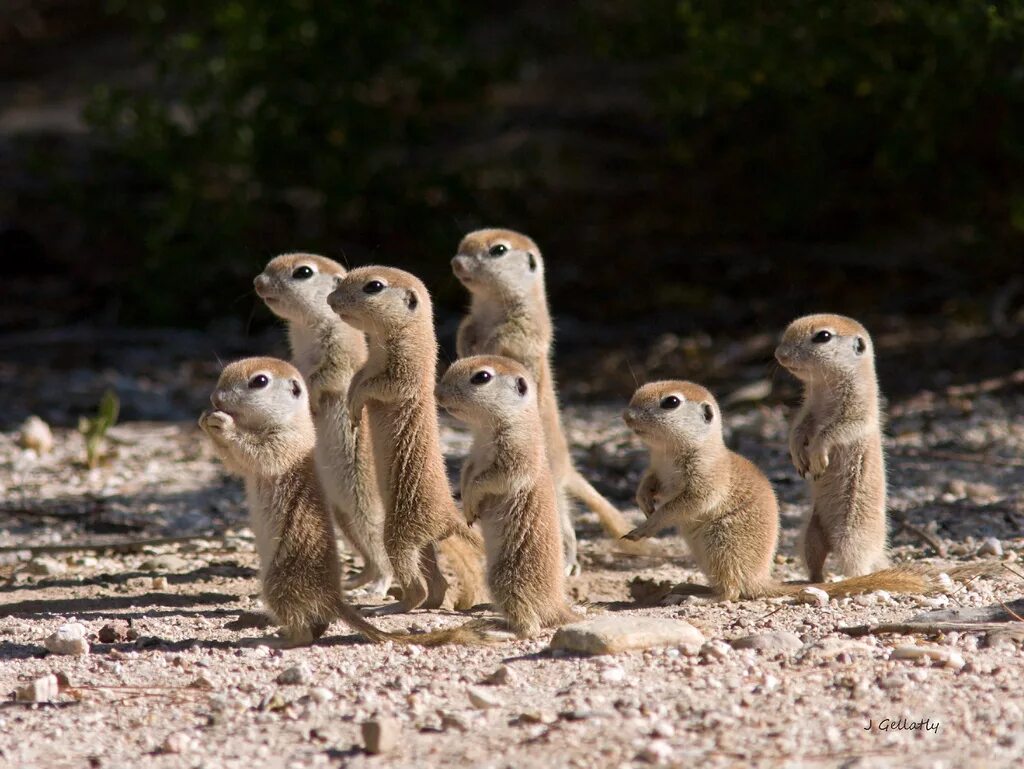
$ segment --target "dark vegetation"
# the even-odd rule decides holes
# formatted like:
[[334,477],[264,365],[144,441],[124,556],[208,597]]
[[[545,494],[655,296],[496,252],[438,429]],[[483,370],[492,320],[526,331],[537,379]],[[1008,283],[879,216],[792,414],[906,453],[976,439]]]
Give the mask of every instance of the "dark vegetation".
[[[284,250],[315,250],[355,264],[376,260],[407,267],[426,277],[444,313],[464,301],[447,264],[463,231],[500,223],[533,233],[548,257],[550,291],[559,317],[680,331],[778,327],[799,311],[828,308],[870,318],[894,314],[984,321],[1017,313],[1019,293],[1007,280],[1019,269],[1024,219],[1024,2],[894,0],[886,3],[602,1],[497,5],[440,0],[415,4],[377,0],[117,0],[101,11],[85,0],[18,0],[0,16],[0,64],[14,81],[82,39],[128,42],[120,79],[95,78],[85,106],[85,137],[21,136],[9,140],[14,169],[0,193],[5,271],[42,265],[73,278],[74,296],[55,317],[61,322],[86,317],[123,325],[203,326],[226,314],[244,321],[253,307],[248,281],[269,256]],[[44,30],[34,36],[16,22],[34,9]],[[23,328],[40,321],[28,312],[14,324]]]

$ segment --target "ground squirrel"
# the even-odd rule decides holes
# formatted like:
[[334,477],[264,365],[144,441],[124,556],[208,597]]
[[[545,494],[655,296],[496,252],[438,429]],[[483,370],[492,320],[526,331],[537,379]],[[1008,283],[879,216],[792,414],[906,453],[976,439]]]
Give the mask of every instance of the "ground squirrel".
[[775,353],[778,362],[803,382],[805,389],[803,402],[792,423],[789,444],[792,461],[802,477],[810,476],[812,504],[802,535],[802,550],[811,581],[822,581],[827,554],[834,553],[840,573],[855,577],[888,565],[885,467],[881,439],[881,414],[872,340],[860,322],[837,315],[822,314],[799,318],[789,325]]
[[603,527],[611,536],[622,537],[631,527],[619,510],[609,502],[573,467],[568,445],[561,422],[551,363],[553,331],[545,290],[543,258],[537,246],[529,237],[510,230],[484,228],[464,236],[452,261],[453,272],[471,294],[470,310],[458,329],[456,344],[459,357],[482,354],[506,356],[523,364],[537,384],[539,409],[556,492],[566,565],[570,573],[578,572],[577,548],[568,495],[581,500],[599,516]]
[[473,430],[473,446],[460,472],[464,515],[470,523],[479,520],[483,529],[491,593],[504,614],[510,629],[521,637],[533,636],[543,629],[579,619],[566,601],[562,543],[554,485],[546,455],[535,384],[526,367],[508,358],[496,356],[474,356],[453,362],[436,388],[438,403]]
[[[631,538],[650,537],[671,526],[680,530],[712,589],[726,600],[793,595],[809,586],[775,582],[770,573],[778,538],[778,505],[770,482],[754,464],[726,447],[722,434],[721,413],[714,397],[705,388],[690,382],[664,381],[646,384],[637,390],[623,416],[626,423],[650,449],[651,462],[638,487],[637,503],[649,519],[627,535]],[[916,567],[897,567],[832,583],[814,585],[834,597],[878,590],[900,593],[925,593],[940,589],[939,573]]]
[[317,470],[327,502],[342,532],[364,559],[364,571],[343,585],[350,589],[363,586],[373,596],[385,596],[392,581],[392,568],[383,544],[384,511],[376,481],[368,422],[365,416],[355,429],[347,411],[347,394],[353,374],[366,362],[367,350],[364,334],[338,319],[327,303],[327,297],[346,272],[340,264],[319,255],[295,253],[275,257],[254,280],[255,290],[271,311],[287,322],[293,362],[307,382],[317,436],[315,454]]
[[422,282],[411,274],[392,268],[372,266],[351,270],[329,297],[330,306],[345,322],[366,333],[369,346],[368,362],[354,375],[348,394],[349,414],[360,420],[365,406],[369,416],[378,482],[385,509],[384,543],[403,594],[399,604],[386,608],[390,611],[437,607],[442,602],[447,585],[434,560],[434,544],[440,542],[459,578],[459,593],[454,605],[462,610],[485,600],[481,563],[482,543],[479,534],[468,526],[453,501],[440,446],[438,418],[434,393],[437,351],[430,296]]
[[244,477],[252,527],[260,562],[260,576],[264,601],[290,645],[310,643],[321,636],[334,619],[339,618],[371,640],[433,645],[451,642],[475,643],[487,640],[466,627],[424,634],[389,633],[375,628],[342,598],[336,540],[315,470],[314,450],[315,434],[305,382],[296,367],[275,358],[250,358],[226,366],[210,399],[214,408],[203,413],[198,422],[227,468]]

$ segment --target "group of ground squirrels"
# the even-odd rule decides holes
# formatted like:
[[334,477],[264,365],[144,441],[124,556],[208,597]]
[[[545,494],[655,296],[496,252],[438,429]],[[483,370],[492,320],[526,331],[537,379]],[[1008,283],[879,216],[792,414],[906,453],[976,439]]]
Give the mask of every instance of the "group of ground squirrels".
[[[199,423],[227,468],[243,477],[259,559],[263,600],[287,645],[311,643],[337,618],[372,640],[422,644],[495,643],[502,629],[524,638],[582,617],[566,596],[566,577],[580,572],[570,498],[577,498],[597,514],[605,531],[631,549],[644,549],[641,540],[673,527],[680,531],[716,597],[732,600],[798,594],[808,583],[779,583],[770,576],[778,539],[779,511],[771,483],[753,463],[725,447],[720,407],[711,392],[690,381],[658,381],[639,387],[622,417],[649,450],[651,459],[635,498],[647,520],[636,528],[574,469],[560,417],[551,364],[553,333],[546,295],[542,254],[532,239],[514,231],[486,228],[466,235],[452,261],[453,273],[471,294],[470,310],[457,331],[457,359],[437,381],[438,351],[430,295],[421,280],[399,269],[371,265],[348,270],[326,257],[302,253],[279,255],[254,279],[255,291],[287,325],[293,362],[261,356],[226,365]],[[788,326],[775,353],[778,362],[804,383],[804,400],[790,428],[789,455],[812,492],[800,546],[812,585],[834,596],[876,590],[915,593],[939,589],[940,573],[919,566],[888,568],[885,467],[881,439],[881,410],[871,337],[861,324],[845,316],[820,314],[799,318]],[[502,619],[475,619],[448,630],[403,635],[378,629],[343,598],[343,590],[360,588],[374,598],[396,592],[399,600],[376,608],[376,614],[440,607],[451,592],[440,559],[458,579],[450,603],[464,611],[492,600]],[[461,512],[450,490],[439,436],[438,405],[469,426],[474,441],[460,471]],[[361,574],[343,583],[333,521],[364,561]],[[824,567],[828,554],[846,580],[824,583]]]

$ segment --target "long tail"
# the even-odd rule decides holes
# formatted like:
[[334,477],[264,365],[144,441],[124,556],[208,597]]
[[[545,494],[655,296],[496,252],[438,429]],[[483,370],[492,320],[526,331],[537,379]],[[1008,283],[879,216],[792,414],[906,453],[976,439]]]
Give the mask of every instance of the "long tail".
[[446,538],[439,543],[440,550],[447,559],[451,567],[455,572],[459,583],[459,591],[454,603],[456,610],[465,610],[487,601],[488,592],[484,576],[484,547],[481,535],[474,529],[467,525],[460,525]]
[[794,596],[809,586],[820,589],[832,597],[844,597],[881,590],[899,594],[930,594],[944,592],[948,586],[939,576],[944,573],[951,579],[960,580],[998,573],[1000,564],[983,563],[965,565],[944,569],[920,565],[899,566],[835,582],[798,585],[775,583],[766,588],[765,596]]
[[438,631],[411,634],[385,631],[374,626],[359,613],[355,608],[341,600],[336,608],[339,617],[351,627],[359,632],[372,642],[379,643],[390,641],[403,644],[413,644],[432,647],[450,644],[469,645],[493,645],[496,640],[482,632],[485,626],[481,621],[472,621],[456,627]]
[[598,515],[602,527],[607,534],[618,541],[617,545],[622,551],[638,554],[650,553],[654,549],[650,543],[625,540],[621,538],[635,528],[625,518],[622,513],[587,481],[574,467],[567,477],[566,488],[570,495],[580,501]]

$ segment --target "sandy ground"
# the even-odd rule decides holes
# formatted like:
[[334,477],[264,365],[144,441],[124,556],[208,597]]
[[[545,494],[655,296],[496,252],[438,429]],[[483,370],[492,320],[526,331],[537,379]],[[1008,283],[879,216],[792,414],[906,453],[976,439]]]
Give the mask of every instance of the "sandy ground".
[[[370,646],[337,622],[314,647],[281,651],[266,644],[271,629],[227,629],[240,613],[258,609],[255,555],[238,482],[225,474],[190,422],[128,422],[112,430],[109,461],[97,471],[83,468],[81,436],[59,429],[55,451],[41,458],[17,446],[13,431],[0,436],[0,692],[6,694],[42,674],[63,673],[70,684],[53,704],[28,705],[8,700],[0,708],[0,765],[20,767],[241,767],[342,766],[618,767],[650,765],[868,767],[1018,767],[1024,759],[1024,694],[1019,633],[949,633],[940,636],[872,635],[852,639],[838,628],[905,619],[928,609],[985,606],[1020,597],[1024,580],[1006,570],[1006,579],[978,579],[948,597],[863,596],[814,607],[778,599],[730,603],[670,595],[667,605],[641,607],[630,600],[630,579],[702,581],[678,538],[660,539],[658,557],[619,556],[588,513],[579,516],[585,574],[570,581],[573,596],[598,613],[684,618],[713,642],[700,654],[672,648],[587,658],[548,652],[549,636],[480,649]],[[928,395],[893,403],[889,435],[891,509],[948,550],[940,559],[922,536],[894,527],[894,557],[937,564],[1002,560],[1022,574],[1024,396],[1010,393],[974,396]],[[794,548],[806,492],[784,453],[785,408],[760,404],[728,412],[729,443],[764,467],[781,498],[784,533],[776,574],[789,580],[802,577]],[[617,418],[622,403],[568,408],[570,433],[582,471],[625,510],[643,466],[644,454]],[[93,646],[87,657],[48,655],[41,642],[60,625],[73,620],[86,625]],[[399,722],[398,746],[384,756],[362,751],[361,723],[382,716]],[[718,641],[789,630],[803,645],[784,651],[731,650]],[[963,667],[891,658],[893,648],[917,643],[940,645],[963,656]],[[430,629],[462,622],[460,615],[438,611],[374,620],[391,629]],[[99,630],[115,620],[128,621],[137,640],[100,643]],[[447,422],[443,436],[454,470],[469,438]],[[278,674],[294,666],[305,666],[301,684],[278,684]],[[152,538],[151,545],[84,549],[83,544],[135,542]],[[482,691],[490,706],[473,705],[469,690]],[[504,683],[487,683],[488,676],[505,667]],[[158,543],[161,537],[186,537],[182,542]]]

